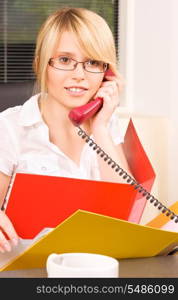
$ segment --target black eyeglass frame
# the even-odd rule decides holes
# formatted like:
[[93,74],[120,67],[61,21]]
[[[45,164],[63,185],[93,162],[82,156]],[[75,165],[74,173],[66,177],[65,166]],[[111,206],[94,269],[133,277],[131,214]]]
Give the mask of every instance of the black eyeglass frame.
[[74,66],[74,68],[70,69],[63,69],[55,67],[52,63],[53,63],[53,60],[59,58],[57,57],[55,58],[50,58],[48,64],[52,67],[58,70],[67,71],[71,71],[75,70],[78,64],[81,63],[83,64],[83,68],[86,72],[93,73],[105,73],[109,68],[109,64],[107,63],[105,63],[101,61],[98,61],[102,63],[105,65],[105,70],[101,72],[94,72],[86,70],[85,65],[85,63],[89,61],[90,60],[88,60],[81,62],[76,60],[72,58],[70,58],[71,60],[76,62]]

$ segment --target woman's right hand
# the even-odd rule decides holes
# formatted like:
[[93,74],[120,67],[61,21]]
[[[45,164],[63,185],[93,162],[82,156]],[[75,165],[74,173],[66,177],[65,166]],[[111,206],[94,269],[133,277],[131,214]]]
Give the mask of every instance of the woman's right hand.
[[[7,251],[10,252],[12,248],[12,245],[16,246],[18,243],[18,236],[10,220],[6,214],[1,210],[0,211],[0,252],[4,253],[5,252]],[[10,243],[11,242],[13,243]]]

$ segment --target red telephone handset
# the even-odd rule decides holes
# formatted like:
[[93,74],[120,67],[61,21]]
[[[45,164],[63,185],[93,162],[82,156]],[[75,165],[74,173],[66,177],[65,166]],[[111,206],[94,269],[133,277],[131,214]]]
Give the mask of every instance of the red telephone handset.
[[[85,121],[91,117],[96,113],[97,113],[102,106],[103,103],[103,99],[99,97],[82,106],[72,109],[69,114],[69,117],[72,122],[75,126],[78,126]],[[114,73],[109,69],[105,72],[105,76],[107,75],[110,76],[114,76]],[[105,81],[105,77],[104,78]]]
[[82,106],[72,109],[69,114],[69,117],[72,122],[75,126],[78,126],[86,120],[93,116],[101,107],[103,103],[103,99],[98,97],[99,98],[97,98]]

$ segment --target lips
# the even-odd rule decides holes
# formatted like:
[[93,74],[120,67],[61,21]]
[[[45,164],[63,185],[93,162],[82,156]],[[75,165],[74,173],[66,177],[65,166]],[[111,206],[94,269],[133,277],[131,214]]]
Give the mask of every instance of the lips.
[[84,93],[86,93],[88,89],[86,87],[80,86],[72,86],[68,87],[65,87],[65,89],[68,95],[71,96],[77,97],[78,96],[82,96],[86,94]]
[[66,89],[73,92],[80,92],[84,90],[87,90],[87,88],[80,86],[72,86],[68,87],[65,87],[65,89]]

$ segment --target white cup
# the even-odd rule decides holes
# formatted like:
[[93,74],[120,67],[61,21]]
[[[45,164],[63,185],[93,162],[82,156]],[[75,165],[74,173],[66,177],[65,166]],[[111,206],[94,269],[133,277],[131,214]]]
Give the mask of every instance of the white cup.
[[92,277],[97,278],[108,277],[106,278],[115,277],[119,277],[119,263],[116,259],[109,256],[102,255],[98,254],[86,253],[64,253],[62,254],[53,254],[49,255],[47,259],[46,266],[48,277],[63,278],[76,278],[76,277],[80,278],[84,277],[88,278]]

